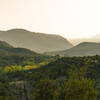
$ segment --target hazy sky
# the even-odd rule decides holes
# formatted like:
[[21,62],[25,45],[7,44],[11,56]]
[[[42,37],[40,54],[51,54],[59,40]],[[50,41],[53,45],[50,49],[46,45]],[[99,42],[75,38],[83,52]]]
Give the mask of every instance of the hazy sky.
[[27,29],[31,31],[48,33],[55,34],[59,34],[68,38],[84,37],[88,37],[94,35],[98,33],[100,33],[100,0],[0,0],[0,30],[5,30],[13,28],[22,28]]

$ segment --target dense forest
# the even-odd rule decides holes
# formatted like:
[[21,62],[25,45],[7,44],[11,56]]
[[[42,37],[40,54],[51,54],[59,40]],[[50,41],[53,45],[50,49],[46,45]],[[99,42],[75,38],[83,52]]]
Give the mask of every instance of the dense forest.
[[99,14],[100,8],[100,0],[0,0],[0,100],[100,100],[100,12]]
[[16,65],[21,65],[22,66],[26,64],[26,63],[30,65],[37,64],[44,61],[51,60],[52,58],[56,58],[54,57],[48,56],[38,53],[35,52],[25,48],[16,48],[12,46],[6,42],[2,41],[0,41],[0,66],[2,67]]
[[35,64],[33,60],[28,61],[24,60],[25,61],[23,65],[19,63],[20,64],[12,64],[10,67],[8,64],[0,68],[0,100],[99,100],[100,98],[100,77],[99,79],[100,73],[100,56],[96,55],[97,56],[79,57],[62,57],[62,58],[58,56],[52,58],[52,56],[49,60],[45,60]]
[[16,48],[3,41],[0,41],[0,100],[99,100],[100,98],[100,77],[99,79],[100,73],[100,56],[96,55],[96,56],[73,57],[61,57],[58,55],[54,56],[50,56],[38,53],[35,52],[25,48]]

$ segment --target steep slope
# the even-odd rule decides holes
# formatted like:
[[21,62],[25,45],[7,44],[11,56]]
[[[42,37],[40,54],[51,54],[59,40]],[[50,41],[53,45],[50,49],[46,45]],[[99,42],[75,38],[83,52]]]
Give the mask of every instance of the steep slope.
[[0,41],[0,48],[13,48],[13,46],[12,46],[6,42],[4,41]]
[[38,63],[43,62],[43,61],[48,60],[52,58],[51,56],[46,56],[42,54],[40,54],[25,48],[15,48],[7,43],[3,41],[0,41],[0,67],[6,66],[17,65],[22,65],[24,61],[25,62],[27,62],[36,63],[34,64]]
[[3,41],[0,41],[0,54],[3,55],[8,55],[6,54],[11,55],[21,55],[32,56],[41,55],[37,53],[28,49],[22,48],[15,48],[9,44]]
[[49,57],[42,54],[40,54],[25,48],[16,48],[7,43],[3,41],[0,41],[0,56],[11,56],[16,55],[17,56],[21,56],[34,57],[35,59],[35,57],[40,59],[43,58],[43,59],[47,57],[47,58]]
[[60,36],[56,35],[52,35],[40,33],[31,32],[21,29],[15,29],[11,30],[5,31],[0,31],[0,40],[6,41],[7,42],[14,46],[18,47],[22,47],[27,48],[40,53],[47,52],[55,51],[59,50],[63,50],[68,49],[72,47],[72,44],[70,43],[64,38]]
[[67,50],[54,52],[48,53],[49,54],[58,54],[64,56],[89,56],[96,55],[100,55],[100,43],[88,42],[84,42],[82,43],[81,43],[78,45],[72,48]]

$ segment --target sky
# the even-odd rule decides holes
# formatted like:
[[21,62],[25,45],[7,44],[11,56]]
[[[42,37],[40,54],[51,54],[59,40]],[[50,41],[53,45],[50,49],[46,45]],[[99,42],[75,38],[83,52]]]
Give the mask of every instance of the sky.
[[57,34],[65,37],[70,39],[75,38],[87,38],[95,35],[96,34],[100,33],[100,0],[0,0],[0,30],[6,30],[14,28],[21,28],[29,30],[29,31],[46,33],[53,34]]

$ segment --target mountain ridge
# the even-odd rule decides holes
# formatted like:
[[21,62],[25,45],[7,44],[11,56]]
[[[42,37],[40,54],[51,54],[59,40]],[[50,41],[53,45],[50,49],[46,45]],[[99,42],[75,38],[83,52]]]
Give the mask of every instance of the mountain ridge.
[[82,42],[95,42],[100,43],[100,33],[97,34],[90,37],[84,38],[85,37],[81,38],[76,38],[70,39],[70,42],[74,45],[76,45]]
[[25,48],[18,48],[14,47],[6,42],[4,41],[0,41],[0,55],[18,55],[29,56],[33,56],[33,57],[37,55],[43,56],[41,55],[43,54],[40,54]]
[[68,56],[87,56],[100,55],[100,43],[92,42],[83,42],[69,49],[61,51],[53,52],[48,52],[45,54],[50,55],[55,55]]
[[18,47],[22,47],[30,49],[36,52],[41,53],[51,51],[63,50],[71,48],[73,45],[66,39],[61,36],[57,35],[45,34],[44,33],[32,32],[22,29],[10,29],[12,30],[4,31],[5,32],[1,31],[0,34],[0,40],[5,41],[8,43],[9,43],[13,46]]

